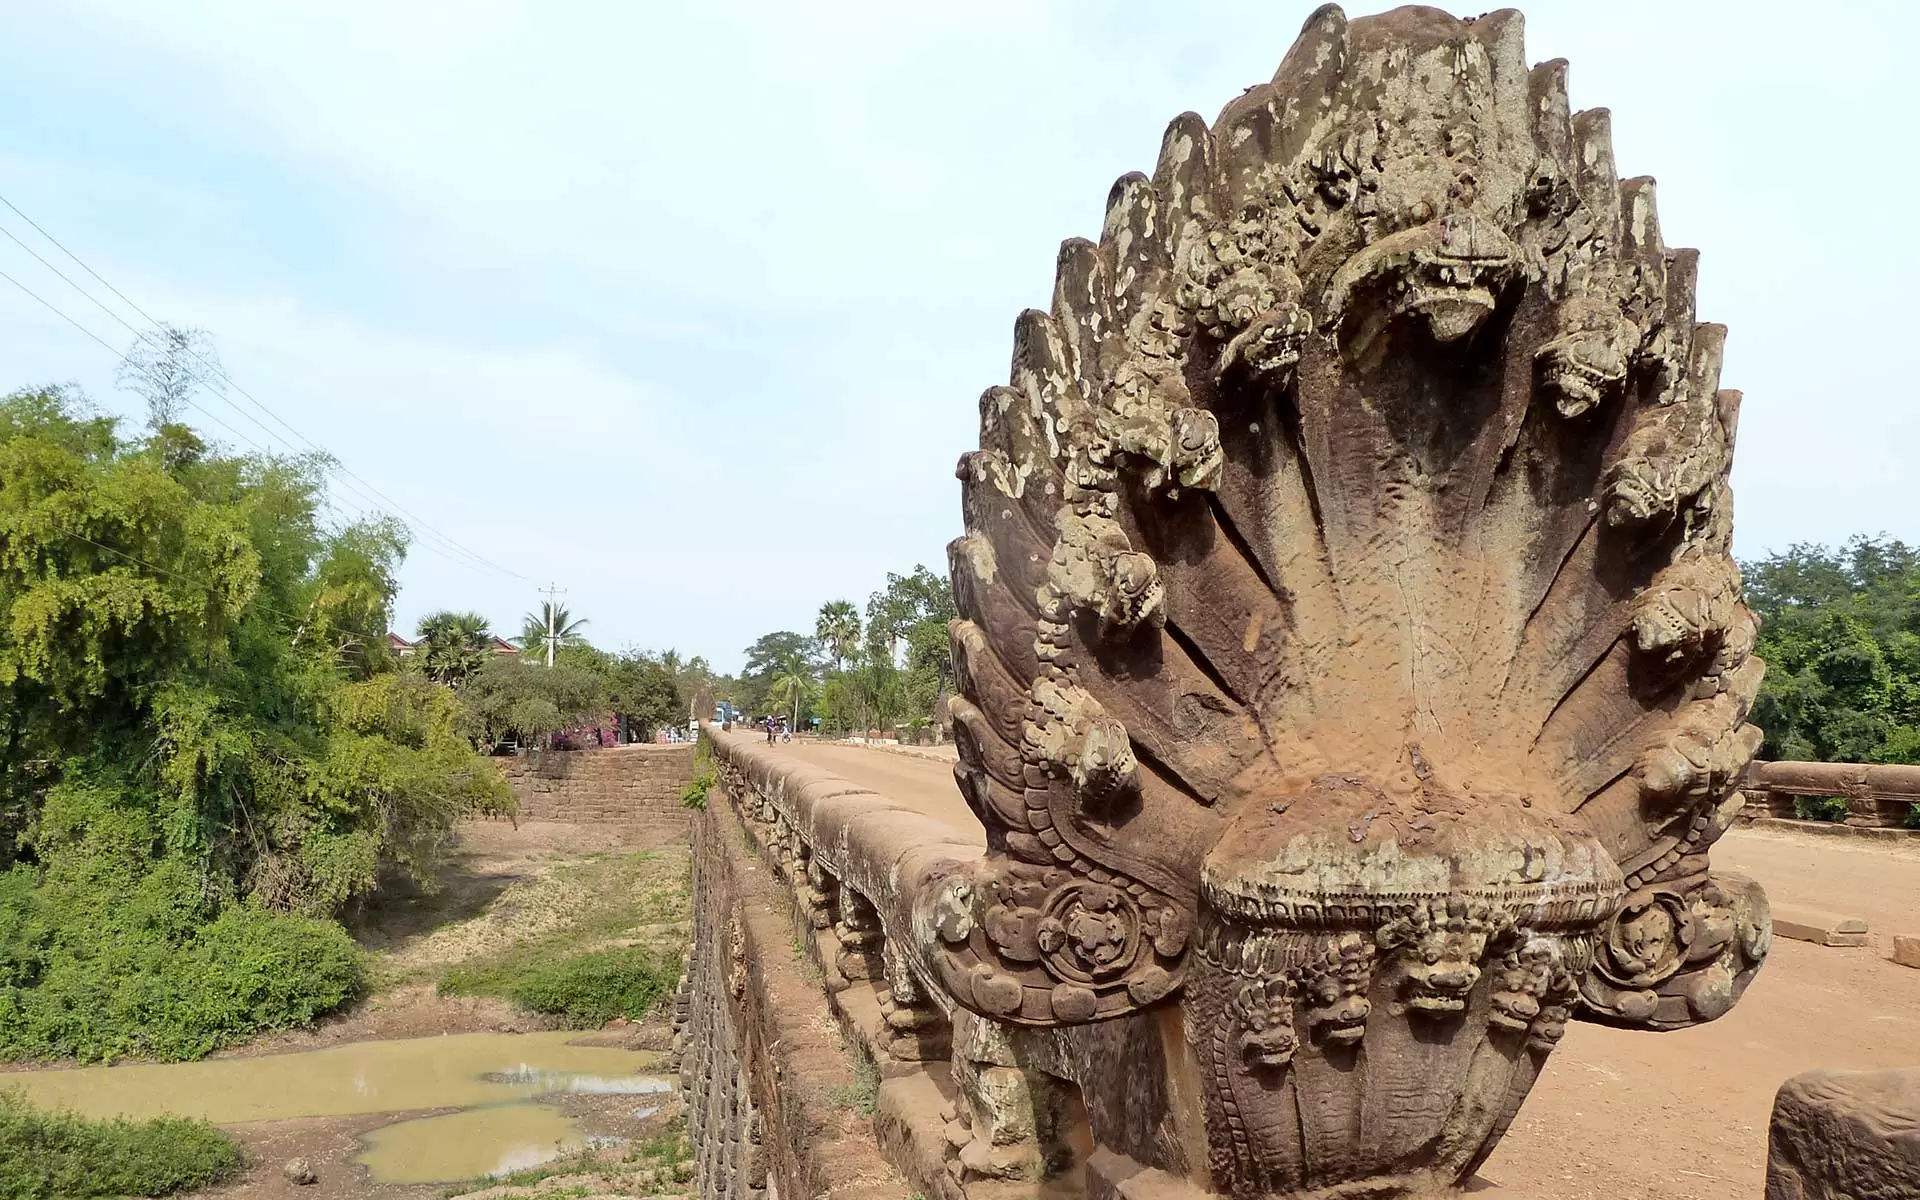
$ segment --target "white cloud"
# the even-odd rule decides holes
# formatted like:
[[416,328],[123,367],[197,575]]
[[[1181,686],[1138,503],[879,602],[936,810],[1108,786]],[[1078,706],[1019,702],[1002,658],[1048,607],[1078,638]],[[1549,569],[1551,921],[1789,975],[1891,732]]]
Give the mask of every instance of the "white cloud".
[[[32,120],[82,134],[0,159],[0,182],[122,276],[219,333],[235,373],[403,502],[465,539],[500,539],[502,559],[575,588],[575,609],[644,643],[675,642],[725,663],[765,628],[804,625],[821,599],[865,592],[916,559],[934,563],[959,523],[951,463],[971,439],[974,397],[1003,376],[1014,313],[1046,300],[1057,241],[1095,232],[1108,183],[1151,162],[1164,121],[1188,107],[1208,115],[1275,66],[1311,6],[1245,2],[1116,10],[1094,3],[860,4],[320,3],[187,0],[164,6],[88,0],[72,6],[24,6],[0,19],[0,37],[58,73],[16,75]],[[1668,241],[1703,248],[1702,316],[1732,325],[1725,381],[1747,391],[1738,473],[1742,553],[1884,527],[1920,540],[1902,485],[1914,423],[1900,347],[1915,252],[1883,213],[1918,182],[1902,123],[1909,103],[1892,57],[1917,32],[1914,14],[1890,2],[1829,5],[1815,21],[1799,5],[1530,3],[1530,55],[1571,58],[1575,104],[1611,106],[1622,172],[1659,174]],[[409,605],[478,604],[505,621],[531,602],[514,583],[485,593],[422,559],[408,571]],[[0,334],[0,350],[37,364],[43,353]]]

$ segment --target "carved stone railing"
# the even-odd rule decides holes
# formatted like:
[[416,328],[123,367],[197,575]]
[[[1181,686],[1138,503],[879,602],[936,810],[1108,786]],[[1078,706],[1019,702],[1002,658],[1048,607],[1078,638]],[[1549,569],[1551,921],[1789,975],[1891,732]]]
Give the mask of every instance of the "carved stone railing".
[[850,1052],[870,1064],[879,1081],[875,1098],[875,1133],[883,1153],[916,1193],[953,1200],[985,1194],[1084,1194],[1084,1169],[1090,1146],[1074,1063],[1042,1032],[984,1019],[958,1007],[930,970],[922,947],[935,944],[936,930],[917,927],[912,901],[985,854],[977,834],[963,831],[765,745],[758,737],[707,727],[719,777],[707,804],[727,804],[746,831],[754,853],[773,871],[791,901],[796,940],[819,971],[821,998],[840,1023]]
[[1836,798],[1846,802],[1849,812],[1842,824],[1857,829],[1909,829],[1909,815],[1920,801],[1920,766],[1788,761],[1754,762],[1742,782],[1748,819],[1767,817],[1792,820],[1797,816],[1794,797]]
[[[912,1195],[958,1197],[945,1170],[943,1113],[955,1091],[946,1064],[951,1028],[947,1012],[933,999],[903,923],[900,892],[984,853],[958,832],[865,789],[770,750],[757,734],[707,727],[702,732],[715,757],[717,778],[693,824],[694,938],[680,994],[675,1045],[695,1148],[698,1195],[733,1200],[825,1195],[852,1200],[905,1200]],[[862,1116],[890,1114],[893,1127],[916,1126],[887,1141]]]

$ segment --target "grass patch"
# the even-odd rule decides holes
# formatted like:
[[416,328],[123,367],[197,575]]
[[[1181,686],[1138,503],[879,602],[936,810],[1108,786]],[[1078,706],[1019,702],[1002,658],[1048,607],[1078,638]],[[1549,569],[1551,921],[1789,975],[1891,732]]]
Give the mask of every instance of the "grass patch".
[[836,1108],[853,1110],[865,1117],[871,1117],[876,1110],[880,1079],[876,1066],[863,1055],[848,1050],[854,1079],[851,1083],[828,1088],[827,1099]]
[[717,779],[717,770],[710,740],[704,736],[697,742],[693,760],[693,775],[691,780],[681,792],[679,798],[682,806],[693,809],[702,809],[706,807],[708,793]]
[[716,781],[718,775],[711,769],[696,775],[681,792],[679,798],[681,806],[692,809],[704,809],[707,804],[708,792]]
[[595,856],[556,870],[547,891],[570,904],[564,920],[541,925],[521,936],[483,939],[474,952],[442,970],[438,987],[443,994],[496,995],[578,1027],[597,1025],[618,1017],[636,1019],[650,1013],[678,984],[687,937],[689,879],[684,858],[645,852]]
[[571,1027],[591,1027],[619,1017],[637,1019],[649,1013],[657,1002],[676,987],[680,973],[679,957],[664,961],[655,951],[637,947],[580,952],[557,960],[531,948],[482,965],[454,967],[445,974],[438,989],[445,994],[484,994],[505,997],[535,1012],[560,1017]]
[[94,1121],[63,1112],[48,1112],[32,1108],[15,1093],[0,1092],[0,1200],[50,1200],[57,1197],[161,1196],[216,1183],[235,1174],[243,1164],[242,1155],[229,1136],[205,1122],[166,1117],[142,1121]]

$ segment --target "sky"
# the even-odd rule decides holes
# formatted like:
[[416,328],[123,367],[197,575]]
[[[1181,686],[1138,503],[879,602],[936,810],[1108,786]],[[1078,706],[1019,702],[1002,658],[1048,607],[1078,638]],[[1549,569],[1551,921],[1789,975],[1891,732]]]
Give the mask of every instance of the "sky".
[[[238,397],[205,397],[204,431],[236,448],[325,446],[361,481],[333,494],[343,516],[379,503],[424,526],[401,574],[398,628],[437,608],[477,609],[510,634],[553,582],[596,644],[700,654],[727,671],[762,632],[810,628],[822,601],[865,596],[918,562],[943,570],[946,543],[962,531],[954,462],[976,442],[976,397],[1006,376],[1014,316],[1047,303],[1058,241],[1096,233],[1112,179],[1152,165],[1165,122],[1185,109],[1207,115],[1273,71],[1314,4],[877,3],[302,0],[0,2],[0,193],[149,315],[211,332],[230,377],[285,425]],[[1910,120],[1920,88],[1893,59],[1920,34],[1920,6],[1616,1],[1525,5],[1530,58],[1569,58],[1574,107],[1610,107],[1621,174],[1654,174],[1666,241],[1703,250],[1699,314],[1732,327],[1722,382],[1745,391],[1734,477],[1739,556],[1881,531],[1920,541],[1909,461],[1919,433],[1907,326],[1920,243],[1886,206],[1920,191]],[[115,354],[0,280],[0,388],[71,381],[105,411],[142,415],[140,401],[115,388]],[[0,268],[120,351],[136,336],[3,235]],[[146,321],[1,206],[1,226],[139,328]]]

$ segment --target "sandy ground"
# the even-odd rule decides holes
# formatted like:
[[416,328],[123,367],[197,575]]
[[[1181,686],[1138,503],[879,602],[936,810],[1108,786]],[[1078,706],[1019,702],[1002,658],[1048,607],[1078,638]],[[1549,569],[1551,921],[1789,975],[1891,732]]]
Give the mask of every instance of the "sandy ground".
[[960,795],[951,772],[951,758],[944,761],[930,756],[935,752],[923,749],[916,752],[829,742],[782,744],[781,751],[836,773],[853,782],[882,793],[984,839],[982,827]]
[[[1776,1088],[1791,1075],[1816,1067],[1843,1069],[1920,1065],[1920,971],[1895,965],[1886,958],[1893,933],[1920,935],[1920,846],[1735,830],[1714,849],[1716,870],[1742,872],[1760,880],[1776,904],[1806,906],[1867,918],[1873,933],[1871,946],[1840,950],[1782,940],[1738,1006],[1726,1017],[1697,1029],[1665,1034],[1624,1031],[1577,1022],[1570,1030],[1502,1145],[1481,1173],[1497,1187],[1485,1195],[1531,1200],[1753,1200],[1763,1193],[1767,1122]],[[980,828],[957,794],[948,766],[935,758],[842,744],[783,746],[783,750],[967,829]]]

